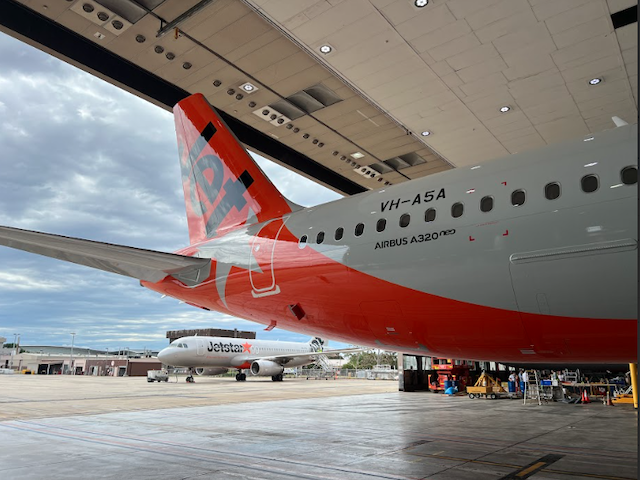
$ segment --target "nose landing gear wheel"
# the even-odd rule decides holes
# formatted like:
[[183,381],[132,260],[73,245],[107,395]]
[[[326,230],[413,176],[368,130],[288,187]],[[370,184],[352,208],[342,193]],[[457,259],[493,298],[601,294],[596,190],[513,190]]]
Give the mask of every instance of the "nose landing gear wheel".
[[195,383],[194,380],[193,376],[191,375],[190,375],[186,377],[186,382],[189,383]]

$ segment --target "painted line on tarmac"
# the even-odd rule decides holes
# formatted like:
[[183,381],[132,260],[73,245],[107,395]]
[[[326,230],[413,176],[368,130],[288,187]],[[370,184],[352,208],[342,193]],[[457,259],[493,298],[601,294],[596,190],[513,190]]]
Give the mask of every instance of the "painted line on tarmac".
[[528,478],[564,457],[564,455],[554,454],[549,454],[523,467],[500,479],[501,480],[523,480]]

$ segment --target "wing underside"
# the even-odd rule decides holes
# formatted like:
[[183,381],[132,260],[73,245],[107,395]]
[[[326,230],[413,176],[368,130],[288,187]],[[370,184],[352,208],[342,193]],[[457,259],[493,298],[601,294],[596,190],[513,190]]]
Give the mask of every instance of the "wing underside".
[[170,275],[188,285],[195,285],[208,277],[210,270],[210,260],[105,243],[7,227],[0,227],[0,245],[34,253],[49,257],[151,282],[157,282]]

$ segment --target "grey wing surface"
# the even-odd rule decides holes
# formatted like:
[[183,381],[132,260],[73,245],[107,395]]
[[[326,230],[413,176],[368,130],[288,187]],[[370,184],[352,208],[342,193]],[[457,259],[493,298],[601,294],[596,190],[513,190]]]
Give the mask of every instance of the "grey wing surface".
[[0,245],[22,250],[134,278],[151,282],[157,282],[170,275],[188,285],[194,285],[207,278],[210,271],[210,260],[125,246],[111,244],[8,227],[0,227]]
[[257,360],[269,360],[284,365],[294,360],[297,360],[305,358],[312,359],[317,356],[339,353],[353,353],[363,351],[363,348],[346,348],[347,349],[324,350],[326,351],[304,353],[288,354],[268,356],[263,357],[259,356],[258,357],[246,359],[251,362]]

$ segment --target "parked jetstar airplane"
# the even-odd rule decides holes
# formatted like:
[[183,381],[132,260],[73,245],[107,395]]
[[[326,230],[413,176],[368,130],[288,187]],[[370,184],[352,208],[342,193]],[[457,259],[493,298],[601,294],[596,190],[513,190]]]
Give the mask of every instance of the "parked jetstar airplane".
[[[316,338],[307,343],[288,342],[219,337],[193,336],[180,338],[172,342],[170,346],[158,352],[158,358],[166,365],[186,367],[200,375],[214,375],[225,373],[230,367],[240,370],[236,376],[236,381],[246,381],[246,374],[242,371],[248,368],[253,376],[271,376],[273,381],[282,381],[284,368],[306,365],[314,362],[323,355],[334,353],[350,353],[362,350],[358,348],[352,348],[323,351],[323,340]],[[186,382],[193,382],[193,377],[189,374]]]
[[509,363],[636,363],[637,313],[637,125],[627,125],[580,139],[527,152],[471,168],[459,168],[307,209],[291,203],[274,187],[200,93],[180,101],[174,109],[191,245],[173,254],[138,249],[4,227],[0,228],[0,244],[138,278],[143,286],[201,308],[215,310],[269,325],[346,342],[417,354],[455,358],[488,359]]

